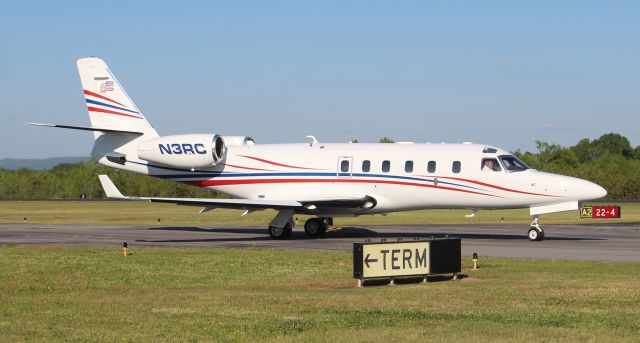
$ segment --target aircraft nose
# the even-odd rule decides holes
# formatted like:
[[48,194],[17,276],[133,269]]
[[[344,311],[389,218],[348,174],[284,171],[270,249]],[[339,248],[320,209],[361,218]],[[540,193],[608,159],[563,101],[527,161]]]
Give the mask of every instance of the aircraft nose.
[[594,183],[593,186],[596,188],[594,192],[596,194],[596,198],[604,198],[608,194],[607,190],[602,187],[601,186]]
[[599,185],[589,181],[583,180],[583,186],[582,184],[579,191],[581,194],[581,200],[593,200],[605,197],[608,191]]

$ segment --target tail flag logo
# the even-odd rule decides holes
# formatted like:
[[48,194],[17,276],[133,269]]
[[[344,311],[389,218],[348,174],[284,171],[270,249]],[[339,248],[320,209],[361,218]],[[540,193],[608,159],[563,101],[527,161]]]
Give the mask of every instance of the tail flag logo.
[[105,93],[109,91],[113,91],[114,89],[114,81],[106,81],[100,85],[100,92],[103,93]]

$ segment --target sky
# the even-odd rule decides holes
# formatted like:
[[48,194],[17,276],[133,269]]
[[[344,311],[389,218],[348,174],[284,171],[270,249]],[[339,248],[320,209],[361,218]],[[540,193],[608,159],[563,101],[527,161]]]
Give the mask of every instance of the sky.
[[612,131],[628,137],[634,147],[640,143],[640,1],[172,1],[111,1],[100,2],[42,1],[3,1],[0,19],[0,158],[39,158],[59,156],[88,156],[93,142],[91,133],[26,126],[25,122],[89,125],[75,60],[91,55],[103,58],[159,134],[206,133],[252,136],[257,143],[306,142],[306,135],[315,135],[320,142],[375,142],[384,135],[399,141],[460,143],[466,141],[497,146],[513,151],[517,149],[534,151],[536,139],[569,147],[583,138],[595,138]]

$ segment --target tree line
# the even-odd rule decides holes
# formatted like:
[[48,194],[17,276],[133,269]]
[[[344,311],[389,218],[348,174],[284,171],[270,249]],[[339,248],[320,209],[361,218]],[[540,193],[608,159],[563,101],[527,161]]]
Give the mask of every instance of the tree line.
[[60,164],[48,170],[37,171],[26,168],[10,171],[0,169],[0,200],[24,200],[47,199],[82,198],[91,199],[106,197],[97,176],[101,174],[107,174],[125,195],[173,197],[214,197],[218,195],[206,189],[138,174],[117,170],[90,161],[76,164]]
[[[122,191],[126,195],[177,197],[215,197],[220,195],[208,190],[179,183],[113,169],[90,162],[74,164],[60,164],[49,170],[39,171],[24,168],[13,171],[0,169],[0,200],[18,200],[76,198],[104,198],[104,193],[97,177],[98,174],[107,174]],[[640,146],[633,148],[627,138],[615,133],[608,133],[594,140],[582,139],[575,146],[567,147],[536,140],[537,151],[531,152],[516,151],[515,155],[532,167],[539,170],[573,176],[589,180],[601,185],[609,192],[608,199],[640,199]],[[384,137],[380,142],[393,142],[392,138]]]

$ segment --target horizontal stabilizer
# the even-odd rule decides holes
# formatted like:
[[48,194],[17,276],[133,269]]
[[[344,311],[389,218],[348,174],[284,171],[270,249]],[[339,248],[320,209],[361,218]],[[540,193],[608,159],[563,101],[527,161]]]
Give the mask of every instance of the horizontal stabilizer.
[[141,135],[144,133],[135,131],[118,130],[106,128],[94,127],[75,126],[67,125],[54,124],[38,123],[26,123],[29,125],[59,128],[70,129],[88,131],[102,132],[109,133],[119,133],[137,135]]

